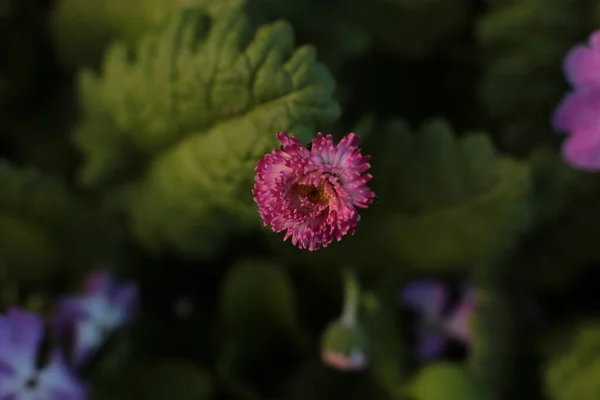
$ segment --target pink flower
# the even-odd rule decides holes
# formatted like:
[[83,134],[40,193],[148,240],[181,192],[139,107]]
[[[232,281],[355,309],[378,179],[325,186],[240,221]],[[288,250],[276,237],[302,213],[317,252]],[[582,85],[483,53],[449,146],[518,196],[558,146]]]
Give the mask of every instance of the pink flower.
[[270,225],[274,232],[286,231],[284,241],[291,237],[292,243],[302,249],[315,250],[321,247],[325,247],[334,240],[340,241],[345,234],[353,234],[360,217],[356,208],[366,208],[375,198],[373,191],[365,184],[373,177],[365,172],[370,168],[369,156],[360,154],[359,137],[351,132],[336,145],[331,135],[325,136],[319,132],[308,148],[302,145],[293,137],[282,131],[277,136],[282,145],[280,149],[276,149],[262,158],[255,169],[256,173],[253,196],[265,225]]
[[587,45],[577,45],[565,56],[564,63],[565,73],[574,90],[566,95],[560,103],[554,113],[552,122],[556,129],[568,133],[568,137],[563,144],[562,152],[564,160],[573,167],[584,170],[596,171],[600,169],[600,31],[591,34]]

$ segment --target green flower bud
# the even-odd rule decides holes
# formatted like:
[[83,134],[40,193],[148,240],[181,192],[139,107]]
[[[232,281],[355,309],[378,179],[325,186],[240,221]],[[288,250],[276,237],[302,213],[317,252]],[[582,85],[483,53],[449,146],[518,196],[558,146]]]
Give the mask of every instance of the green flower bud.
[[364,369],[368,365],[367,350],[367,341],[365,333],[358,324],[352,325],[347,325],[343,320],[338,320],[329,325],[323,337],[321,356],[322,360],[325,364],[337,369],[345,371],[355,371]]
[[358,304],[360,296],[360,289],[355,274],[348,270],[344,272],[345,290],[345,297],[344,308],[341,317],[335,321],[329,324],[323,337],[321,355],[322,360],[325,364],[337,369],[344,371],[356,371],[364,369],[368,365],[367,346],[367,337],[358,320]]

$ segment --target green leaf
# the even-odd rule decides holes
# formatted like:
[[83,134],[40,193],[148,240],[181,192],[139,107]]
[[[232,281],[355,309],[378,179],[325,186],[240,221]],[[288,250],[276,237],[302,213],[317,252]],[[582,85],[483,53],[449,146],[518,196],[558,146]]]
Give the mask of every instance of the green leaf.
[[87,1],[67,0],[58,0],[50,16],[50,31],[59,59],[65,66],[73,68],[83,65],[95,64],[100,61],[105,47],[113,40],[122,38],[128,41],[134,41],[147,31],[164,25],[169,18],[182,7],[198,5],[207,2],[200,0],[130,0],[125,2],[117,0],[91,0]]
[[335,320],[327,326],[323,334],[321,346],[321,354],[333,354],[341,356],[347,359],[353,358],[358,365],[366,365],[370,362],[369,345],[369,341],[360,323],[352,325],[346,323],[342,320]]
[[544,370],[546,392],[551,400],[592,400],[597,399],[600,393],[600,351],[600,320],[590,320],[573,327],[571,332],[562,342],[563,346],[554,349],[554,355],[547,361]]
[[403,335],[400,329],[402,325],[398,320],[398,312],[394,305],[396,290],[391,293],[386,289],[378,291],[377,295],[373,293],[365,293],[362,297],[363,312],[361,320],[370,341],[369,345],[371,359],[369,368],[369,372],[373,378],[382,388],[386,389],[392,398],[399,400],[402,393],[401,383],[406,379],[408,369],[407,362],[410,358],[409,350],[402,339]]
[[510,249],[524,232],[531,227],[534,216],[531,209],[531,172],[528,164],[497,153],[488,134],[474,133],[459,138],[454,135],[448,123],[443,118],[425,121],[418,132],[412,132],[404,121],[394,120],[383,126],[374,125],[374,129],[382,132],[367,139],[364,146],[366,154],[371,154],[373,180],[371,184],[379,200],[362,213],[361,221],[354,236],[346,238],[340,243],[310,255],[310,260],[299,251],[287,250],[289,258],[305,257],[307,262],[328,265],[332,263],[345,263],[371,270],[374,264],[388,267],[395,270],[407,263],[414,267],[434,269],[459,267],[491,259]]
[[289,332],[299,329],[299,319],[297,307],[295,289],[290,279],[283,268],[268,261],[256,259],[239,262],[228,271],[223,284],[220,297],[220,314],[227,332],[237,336],[243,336],[269,335],[269,329],[282,329]]
[[486,400],[488,397],[483,388],[478,382],[464,367],[459,364],[441,362],[425,366],[410,383],[410,392],[415,400]]
[[597,200],[600,193],[600,180],[597,175],[576,171],[563,164],[558,155],[551,156],[547,153],[544,162],[539,154],[533,156],[532,161],[535,178],[535,186],[532,205],[537,215],[537,227],[527,235],[514,258],[519,267],[520,279],[551,290],[564,288],[580,275],[583,268],[592,267],[595,260],[600,260],[600,248],[597,244],[597,238],[600,233],[600,211]]
[[312,360],[303,364],[298,370],[289,383],[285,396],[281,397],[285,400],[304,400],[308,399],[315,400],[350,399],[389,400],[389,395],[366,373],[349,373],[336,370],[324,365],[320,360]]
[[[378,168],[382,176],[380,180],[383,192],[389,194],[389,199],[383,198],[381,203],[390,201],[387,210],[390,214],[381,216],[385,224],[380,227],[380,235],[386,237],[389,244],[394,246],[401,257],[418,266],[435,266],[453,264],[466,264],[493,257],[511,246],[521,232],[529,226],[529,209],[530,171],[527,165],[496,153],[489,137],[481,132],[458,139],[453,136],[451,128],[443,119],[429,121],[423,124],[418,136],[400,128],[391,133],[393,142],[388,142],[389,156],[382,155],[383,163],[391,163],[391,168]],[[377,167],[373,160],[375,177]]]
[[124,376],[122,389],[118,391],[120,395],[112,398],[129,398],[139,400],[169,400],[173,399],[184,400],[201,400],[210,398],[213,391],[213,384],[210,375],[204,370],[184,361],[174,360],[165,360],[150,365],[137,367]]
[[[265,260],[256,259],[240,261],[231,267],[224,278],[220,293],[219,306],[219,313],[223,326],[222,332],[224,339],[220,348],[217,366],[219,378],[236,397],[246,399],[260,399],[259,393],[276,390],[272,382],[284,382],[295,367],[301,351],[308,348],[305,333],[299,319],[295,289],[289,277],[282,267]],[[260,369],[256,370],[257,363],[264,363]],[[269,360],[265,365],[264,360]]]
[[567,89],[566,81],[561,66],[564,55],[578,40],[585,41],[585,36],[593,29],[588,23],[592,3],[579,0],[570,1],[556,0],[497,0],[490,2],[489,11],[481,17],[477,30],[477,39],[486,54],[484,74],[480,87],[482,101],[491,117],[500,126],[502,145],[512,151],[527,154],[532,147],[542,142],[556,143],[560,138],[550,127],[550,115]]
[[[479,281],[476,293],[477,299],[477,306],[471,322],[473,341],[469,355],[468,368],[497,398],[503,398],[502,394],[507,393],[515,369],[515,334],[514,317],[511,313],[509,298],[489,277],[487,284]],[[482,268],[495,268],[487,266]]]
[[4,162],[0,162],[0,235],[0,265],[8,271],[9,278],[19,281],[35,281],[40,282],[53,275],[60,269],[72,267],[80,267],[84,260],[89,261],[95,252],[89,247],[90,242],[94,242],[95,232],[86,229],[91,223],[90,215],[84,204],[74,197],[62,181],[52,176],[47,176],[33,169],[19,169]]
[[78,145],[85,153],[86,161],[81,177],[84,184],[92,186],[129,179],[136,182],[130,208],[135,234],[150,250],[170,246],[189,256],[209,254],[225,237],[245,230],[259,221],[250,193],[253,182],[253,170],[258,158],[276,146],[276,132],[287,130],[306,140],[314,134],[316,125],[334,121],[341,111],[333,98],[334,82],[324,66],[317,61],[314,48],[305,46],[295,50],[292,29],[287,23],[279,22],[264,26],[255,32],[245,15],[236,11],[213,17],[199,10],[185,10],[172,19],[165,29],[157,33],[150,33],[139,41],[133,60],[125,43],[116,43],[107,52],[102,77],[88,70],[81,75],[80,88],[85,116],[75,135]]
[[539,147],[534,150],[530,157],[530,162],[532,173],[533,188],[532,209],[536,215],[535,219],[537,225],[542,224],[555,218],[568,204],[570,199],[577,190],[577,186],[582,184],[581,174],[579,174],[573,169],[565,164],[561,157],[556,151],[546,147]]

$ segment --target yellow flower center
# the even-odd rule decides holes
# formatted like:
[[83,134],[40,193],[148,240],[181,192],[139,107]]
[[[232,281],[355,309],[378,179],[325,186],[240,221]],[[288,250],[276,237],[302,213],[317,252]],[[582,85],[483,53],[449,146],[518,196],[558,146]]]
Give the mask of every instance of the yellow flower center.
[[328,202],[329,196],[324,189],[324,187],[320,186],[319,187],[312,185],[295,184],[293,188],[294,192],[299,196],[304,197],[312,203],[317,204],[324,204]]

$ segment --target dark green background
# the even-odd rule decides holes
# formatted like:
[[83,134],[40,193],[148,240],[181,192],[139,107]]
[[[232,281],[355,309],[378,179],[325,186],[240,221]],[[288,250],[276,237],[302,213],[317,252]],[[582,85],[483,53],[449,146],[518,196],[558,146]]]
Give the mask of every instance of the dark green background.
[[[568,88],[561,64],[566,52],[600,26],[600,4],[587,0],[125,0],[0,0],[0,251],[0,301],[3,308],[18,304],[49,315],[59,294],[75,290],[89,271],[103,267],[142,286],[142,313],[134,326],[111,339],[84,372],[93,383],[97,399],[299,399],[432,400],[511,399],[594,400],[600,399],[600,330],[598,290],[600,283],[600,182],[596,174],[577,172],[563,164],[558,151],[562,137],[549,125],[552,112]],[[340,137],[352,130],[361,136],[364,151],[372,156],[372,186],[380,201],[364,212],[356,234],[317,252],[301,251],[263,227],[250,194],[257,159],[277,145],[275,134],[283,129],[308,142],[318,130]],[[471,350],[452,345],[436,363],[421,363],[413,356],[415,318],[397,305],[397,292],[402,285],[416,278],[442,279],[456,292],[465,281],[475,286],[480,298],[472,323],[475,344]],[[339,316],[342,300],[340,270],[354,267],[363,285],[363,321],[370,344],[371,366],[363,372],[347,374],[320,364],[320,340],[328,323]],[[176,316],[180,304],[191,306],[191,314]]]

